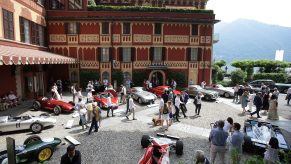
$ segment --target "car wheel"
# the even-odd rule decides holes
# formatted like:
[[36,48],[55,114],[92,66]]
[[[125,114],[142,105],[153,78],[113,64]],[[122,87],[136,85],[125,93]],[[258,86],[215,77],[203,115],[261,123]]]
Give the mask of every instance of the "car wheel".
[[24,145],[26,145],[32,143],[36,141],[40,141],[42,139],[37,135],[33,135],[29,137],[24,141]]
[[150,142],[150,137],[147,135],[143,135],[141,141],[141,145],[143,148],[147,148],[149,146]]
[[43,126],[39,123],[35,122],[36,123],[31,124],[30,129],[33,133],[39,133],[43,130]]
[[244,143],[242,147],[244,152],[252,153],[253,151],[253,149],[254,147],[250,137],[248,136],[244,136]]
[[34,101],[32,106],[34,110],[40,110],[41,106],[40,102],[36,101],[35,102]]
[[176,143],[176,154],[178,155],[182,155],[183,153],[183,142],[178,140]]
[[47,113],[44,113],[40,114],[40,117],[47,117],[51,116]]
[[38,151],[37,156],[37,161],[39,162],[43,162],[49,160],[53,154],[53,150],[50,146],[46,146],[42,148],[40,148],[42,149]]
[[141,98],[138,98],[139,105],[140,104],[142,104],[143,103]]
[[230,94],[226,92],[224,93],[224,97],[229,98],[230,96]]
[[61,112],[61,107],[59,106],[55,106],[53,109],[53,111],[55,115],[59,115]]

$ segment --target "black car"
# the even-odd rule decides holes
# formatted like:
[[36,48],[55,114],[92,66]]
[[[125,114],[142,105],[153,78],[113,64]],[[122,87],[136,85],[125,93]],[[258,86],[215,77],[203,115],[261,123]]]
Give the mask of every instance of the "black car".
[[283,93],[287,93],[288,88],[290,88],[291,86],[291,84],[277,83],[276,84],[273,80],[267,79],[262,79],[258,80],[255,80],[249,83],[249,85],[250,85],[255,88],[261,88],[261,85],[262,83],[268,87],[269,87],[271,92],[275,89],[273,88],[277,88],[279,92]]

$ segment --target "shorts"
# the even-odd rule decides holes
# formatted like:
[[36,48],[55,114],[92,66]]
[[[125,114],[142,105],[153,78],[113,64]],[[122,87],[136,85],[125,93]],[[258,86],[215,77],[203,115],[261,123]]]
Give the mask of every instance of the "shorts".
[[162,120],[169,120],[169,114],[162,114]]

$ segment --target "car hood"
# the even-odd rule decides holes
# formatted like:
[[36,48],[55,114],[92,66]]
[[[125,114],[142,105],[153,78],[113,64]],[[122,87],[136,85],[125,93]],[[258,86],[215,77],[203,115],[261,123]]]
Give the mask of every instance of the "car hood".
[[214,95],[212,94],[219,94],[215,91],[214,91],[203,89],[199,89],[201,90],[197,90],[202,93]]
[[154,99],[157,97],[155,95],[149,92],[145,91],[139,91],[141,92],[136,92],[135,94],[144,98],[149,99]]

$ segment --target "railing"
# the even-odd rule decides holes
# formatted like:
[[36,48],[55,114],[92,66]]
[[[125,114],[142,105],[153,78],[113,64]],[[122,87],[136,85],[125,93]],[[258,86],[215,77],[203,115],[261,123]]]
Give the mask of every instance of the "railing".
[[123,35],[122,38],[122,43],[131,43],[132,42],[132,38],[131,35]]
[[132,67],[132,63],[122,63],[121,65],[121,69],[131,69]]
[[110,69],[111,67],[111,63],[109,62],[105,62],[107,63],[104,62],[102,63],[100,63],[100,69]]
[[190,36],[190,45],[198,45],[199,43],[199,37],[197,36]]
[[71,44],[78,44],[78,35],[70,35],[66,36],[68,37],[68,43]]
[[165,61],[164,64],[166,66],[169,68],[173,68],[171,69],[176,68],[186,69],[187,67],[188,62],[186,61]]
[[153,43],[159,44],[158,43],[162,44],[163,43],[163,39],[162,35],[154,35],[153,38]]
[[101,35],[101,39],[100,42],[103,43],[110,43],[111,41],[110,35]]

